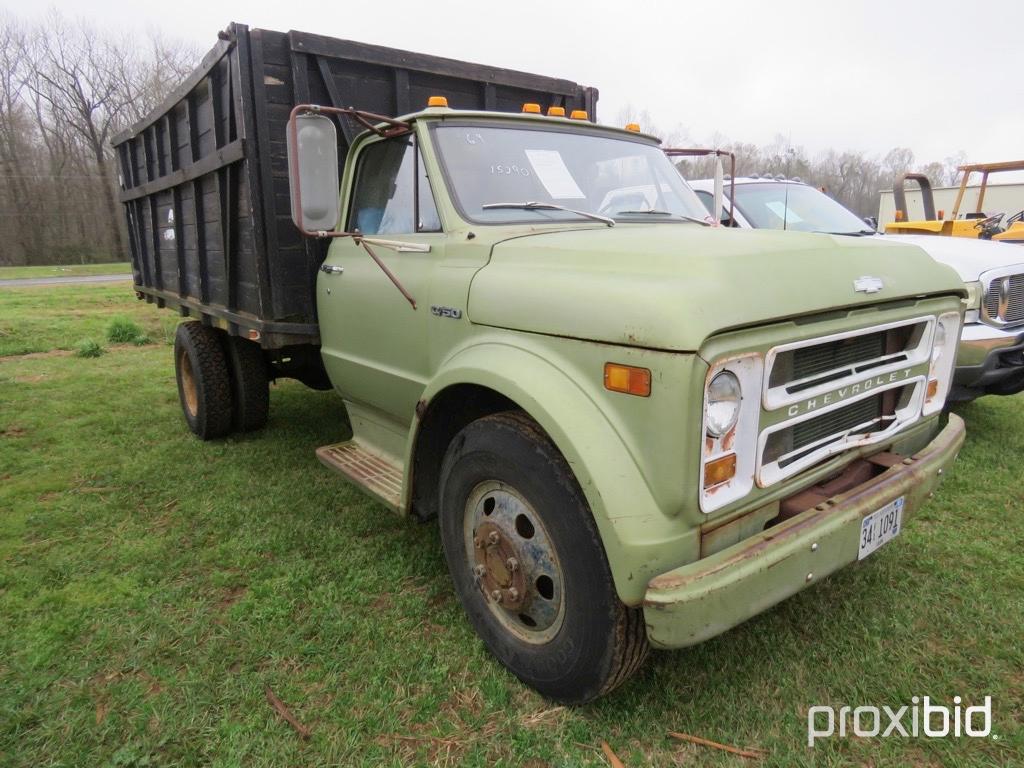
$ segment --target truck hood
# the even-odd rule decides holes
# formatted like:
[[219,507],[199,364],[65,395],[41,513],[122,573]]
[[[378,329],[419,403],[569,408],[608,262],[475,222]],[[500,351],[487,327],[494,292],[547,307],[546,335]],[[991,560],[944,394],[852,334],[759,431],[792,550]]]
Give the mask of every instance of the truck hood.
[[1021,267],[1020,271],[1024,274],[1024,250],[1019,245],[968,238],[933,235],[881,235],[877,238],[896,243],[918,246],[923,249],[936,260],[955,269],[965,283],[977,281],[982,273],[988,270],[1016,265]]
[[[494,245],[489,263],[475,274],[470,290],[467,315],[475,323],[529,332],[671,351],[697,351],[708,336],[725,331],[825,311],[932,294],[963,294],[963,283],[952,270],[936,263],[920,249],[878,238],[855,238],[758,230],[731,230],[665,223],[654,225],[620,225],[613,228],[563,230],[510,238]],[[854,291],[854,281],[864,275],[882,279],[882,291],[871,294]]]

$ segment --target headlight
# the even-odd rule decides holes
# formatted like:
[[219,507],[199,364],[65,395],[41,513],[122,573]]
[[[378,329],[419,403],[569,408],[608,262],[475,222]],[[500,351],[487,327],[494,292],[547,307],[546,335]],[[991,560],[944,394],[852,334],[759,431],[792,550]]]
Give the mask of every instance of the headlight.
[[967,297],[962,300],[966,310],[976,310],[980,308],[983,292],[983,287],[981,282],[971,282],[964,284],[967,291]]
[[960,318],[958,313],[945,313],[937,318],[933,341],[933,347],[925,401],[922,408],[922,414],[926,416],[941,410],[945,403],[950,390],[959,341],[960,329]]
[[[758,423],[760,411],[760,399],[757,395],[763,387],[764,358],[759,353],[749,353],[729,358],[711,367],[706,378],[703,409],[704,433],[701,440],[701,480],[700,506],[705,515],[733,503],[746,496],[753,489],[758,441]],[[745,399],[741,394],[744,390],[749,394]]]
[[948,339],[945,323],[939,322],[936,326],[933,342],[932,360],[933,364],[938,361],[942,353],[946,346]]
[[707,396],[707,409],[706,426],[708,434],[714,437],[720,437],[728,433],[736,424],[739,415],[741,398],[741,387],[738,379],[732,372],[724,371],[714,377],[709,386]]

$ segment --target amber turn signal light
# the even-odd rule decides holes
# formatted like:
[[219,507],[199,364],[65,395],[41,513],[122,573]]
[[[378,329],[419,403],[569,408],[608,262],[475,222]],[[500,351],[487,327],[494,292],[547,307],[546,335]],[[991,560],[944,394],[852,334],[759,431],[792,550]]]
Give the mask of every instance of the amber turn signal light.
[[703,486],[705,490],[730,480],[735,476],[736,472],[737,459],[735,453],[730,453],[709,461],[705,464]]
[[629,394],[648,398],[651,392],[651,373],[648,369],[611,363],[606,363],[604,369],[604,387],[611,391]]
[[927,386],[926,396],[926,400],[929,401],[933,399],[937,395],[939,387],[939,381],[936,379],[930,379]]
[[435,95],[428,98],[427,107],[441,107],[448,108],[448,103],[446,96],[441,96]]

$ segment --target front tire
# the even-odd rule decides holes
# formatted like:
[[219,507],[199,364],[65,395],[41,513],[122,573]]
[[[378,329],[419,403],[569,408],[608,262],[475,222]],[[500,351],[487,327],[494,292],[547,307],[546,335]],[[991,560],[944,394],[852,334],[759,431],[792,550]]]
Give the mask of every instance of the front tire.
[[219,331],[194,321],[179,324],[176,331],[174,349],[176,377],[182,410],[191,431],[203,440],[213,439],[225,436],[230,432],[232,423],[232,405],[231,388],[227,362],[220,342]]
[[465,427],[451,443],[443,460],[440,487],[440,522],[443,547],[456,590],[469,619],[492,653],[518,678],[548,697],[564,703],[583,703],[613,690],[638,670],[649,652],[641,609],[626,607],[618,598],[598,531],[578,484],[563,457],[536,424],[521,412],[511,411],[482,418]]

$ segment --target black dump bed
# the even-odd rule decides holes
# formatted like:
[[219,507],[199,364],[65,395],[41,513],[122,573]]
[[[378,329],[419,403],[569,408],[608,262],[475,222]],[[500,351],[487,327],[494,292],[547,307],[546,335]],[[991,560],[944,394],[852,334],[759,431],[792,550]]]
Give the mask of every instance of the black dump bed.
[[[283,33],[231,24],[192,75],[151,114],[113,140],[121,170],[121,200],[125,204],[135,286],[140,297],[255,340],[268,349],[319,342],[313,286],[327,243],[304,239],[291,222],[286,155],[286,124],[292,106],[302,103],[349,107],[395,117],[424,108],[430,95],[445,95],[453,108],[519,111],[524,101],[584,110],[594,119],[597,91],[567,81],[294,31]],[[341,163],[360,128],[346,117],[339,124]]]

